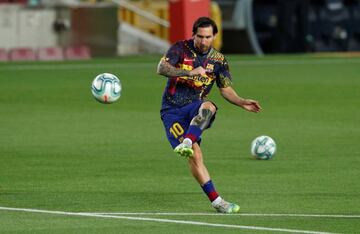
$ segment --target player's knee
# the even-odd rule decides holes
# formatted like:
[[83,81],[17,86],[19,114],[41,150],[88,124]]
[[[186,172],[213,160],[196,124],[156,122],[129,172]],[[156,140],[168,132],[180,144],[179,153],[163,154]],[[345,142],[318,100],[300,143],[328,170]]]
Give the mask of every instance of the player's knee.
[[210,110],[205,108],[200,108],[199,111],[198,115],[195,116],[191,122],[191,125],[195,125],[199,127],[200,129],[204,130],[209,124],[213,115],[213,114]]
[[200,109],[199,112],[198,116],[201,116],[204,122],[205,121],[209,121],[214,114],[210,109]]
[[202,115],[198,114],[199,115],[195,116],[193,120],[194,120],[194,122],[198,123],[196,124],[201,124],[205,119]]
[[204,102],[201,106],[200,109],[207,109],[211,111],[213,115],[214,114],[215,114],[217,110],[217,107],[212,102],[208,101]]

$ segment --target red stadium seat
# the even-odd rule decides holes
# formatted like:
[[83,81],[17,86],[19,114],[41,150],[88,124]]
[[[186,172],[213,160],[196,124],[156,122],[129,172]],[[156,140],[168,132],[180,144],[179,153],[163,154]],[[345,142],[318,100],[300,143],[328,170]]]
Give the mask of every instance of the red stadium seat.
[[64,60],[64,53],[62,48],[58,47],[49,47],[45,48],[39,48],[38,53],[38,59],[42,61],[60,61]]
[[15,61],[33,61],[37,60],[37,57],[34,50],[31,48],[15,48],[11,50],[10,51],[10,60]]
[[66,59],[71,60],[84,60],[91,59],[91,55],[89,47],[85,46],[70,46],[72,47],[67,47],[65,50],[65,55]]
[[7,51],[5,49],[1,49],[0,47],[0,61],[8,61],[9,59]]

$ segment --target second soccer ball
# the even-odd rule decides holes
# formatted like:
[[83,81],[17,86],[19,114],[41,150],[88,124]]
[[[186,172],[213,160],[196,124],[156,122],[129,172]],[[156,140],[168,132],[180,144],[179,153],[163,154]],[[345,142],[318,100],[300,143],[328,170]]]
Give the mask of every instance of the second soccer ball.
[[96,100],[102,103],[109,104],[114,102],[119,99],[121,95],[121,91],[122,87],[120,81],[115,75],[108,73],[103,73],[96,76],[92,83],[92,93]]
[[251,144],[251,154],[258,159],[266,160],[271,159],[274,155],[276,151],[276,144],[274,140],[271,137],[263,135],[264,136],[260,136],[254,139]]

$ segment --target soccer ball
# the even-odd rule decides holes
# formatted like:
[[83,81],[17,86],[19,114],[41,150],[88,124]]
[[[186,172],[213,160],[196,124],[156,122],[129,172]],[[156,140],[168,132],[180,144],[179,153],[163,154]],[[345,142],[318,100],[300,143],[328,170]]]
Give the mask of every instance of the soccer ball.
[[271,137],[263,135],[264,136],[260,136],[254,139],[251,144],[251,153],[255,158],[265,160],[271,159],[274,155],[276,151],[276,144],[275,142]]
[[120,81],[115,75],[108,73],[103,73],[96,76],[92,83],[92,88],[91,86],[92,93],[96,100],[102,103],[109,104],[114,102],[119,99],[121,95],[121,91],[122,87]]

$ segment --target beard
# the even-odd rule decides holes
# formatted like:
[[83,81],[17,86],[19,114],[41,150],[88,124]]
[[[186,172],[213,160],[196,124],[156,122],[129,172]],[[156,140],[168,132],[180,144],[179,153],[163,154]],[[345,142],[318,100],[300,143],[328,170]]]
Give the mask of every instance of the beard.
[[202,45],[200,44],[195,47],[199,50],[199,51],[204,53],[208,51],[210,48],[210,46]]

